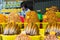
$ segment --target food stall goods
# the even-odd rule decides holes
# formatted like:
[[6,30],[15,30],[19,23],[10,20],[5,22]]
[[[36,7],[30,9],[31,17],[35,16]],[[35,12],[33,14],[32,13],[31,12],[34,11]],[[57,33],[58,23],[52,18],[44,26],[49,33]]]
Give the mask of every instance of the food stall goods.
[[20,32],[20,28],[17,24],[13,23],[11,23],[7,24],[7,25],[4,29],[4,33],[2,34],[8,35],[12,35],[21,33]]
[[18,35],[18,37],[14,40],[31,40],[31,39],[28,35],[24,34],[22,34]]
[[39,22],[37,14],[35,11],[29,11],[31,12],[27,12],[25,19],[25,21],[27,24],[28,25],[24,25],[24,29],[26,33],[26,34],[31,35],[38,35],[39,33],[39,29],[36,23]]
[[0,15],[0,23],[6,22],[5,23],[7,22],[7,17],[5,15],[1,14]]
[[19,16],[17,11],[15,10],[9,14],[8,18],[8,22],[14,21],[15,22],[20,22],[20,16]]
[[15,40],[40,40],[40,35],[34,36],[26,35],[25,31],[22,31],[16,38]]
[[46,12],[47,19],[47,23],[48,21],[50,25],[51,23],[53,23],[51,24],[56,23],[57,18],[55,12],[51,10],[50,10]]
[[46,27],[46,31],[48,34],[51,30],[52,31],[56,32],[56,36],[59,36],[60,34],[59,30],[60,32],[60,25],[59,27],[60,24],[58,23],[57,22],[58,18],[56,14],[57,10],[57,7],[53,6],[50,8],[48,8],[50,9],[46,11],[45,16],[47,17],[44,19],[48,21],[45,21],[49,23],[48,24]]
[[8,19],[5,15],[1,14],[0,15],[0,34],[4,33],[3,32],[3,27],[2,23],[7,23],[7,19]]
[[20,18],[16,11],[15,12],[11,12],[9,15],[7,25],[4,29],[4,33],[3,34],[11,35],[15,34],[19,34],[20,32],[20,27],[19,27],[17,23],[16,25],[16,22],[20,22]]
[[[58,8],[56,6],[52,6],[50,8],[46,8],[46,12],[44,17],[46,17],[46,18],[43,18],[43,22],[47,22],[47,20],[48,18],[46,16],[48,16],[52,18],[52,16],[49,16],[51,14],[52,15],[54,14],[56,16],[56,13],[54,14],[54,12],[58,12]],[[55,11],[53,12],[53,11]],[[49,13],[50,12],[50,13]],[[47,14],[47,15],[46,14]],[[47,18],[47,19],[46,18]]]
[[46,36],[44,40],[58,40],[58,39],[55,34],[55,32],[51,32],[50,34],[46,35]]
[[56,12],[58,11],[58,7],[56,6],[52,6],[48,9]]
[[[46,14],[44,15],[46,15],[46,19],[48,23],[47,27],[46,28],[46,32],[50,33],[48,32],[53,31],[57,33],[58,33],[59,28],[58,30],[59,27],[57,21],[56,10],[57,10],[56,7],[51,7],[47,12],[46,10]],[[55,11],[54,12],[54,10],[55,10]]]

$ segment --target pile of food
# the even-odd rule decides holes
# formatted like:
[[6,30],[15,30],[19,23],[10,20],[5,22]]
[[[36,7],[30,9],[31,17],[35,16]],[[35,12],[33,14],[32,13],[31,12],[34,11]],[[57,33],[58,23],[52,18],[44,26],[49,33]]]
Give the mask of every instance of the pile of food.
[[[49,15],[53,15],[54,18],[53,19],[56,17],[57,18],[56,12],[59,12],[58,8],[56,6],[53,6],[49,8],[46,8],[46,11],[43,19],[43,22],[49,22],[47,21],[48,19],[47,17],[51,17],[52,18],[52,16]],[[54,16],[56,16],[54,17]],[[56,19],[56,20],[58,20]]]
[[44,40],[58,40],[58,39],[54,33],[52,34],[53,33],[46,35],[46,36]]
[[12,21],[16,22],[20,22],[20,15],[19,17],[18,12],[15,11],[14,13],[14,11],[10,13],[8,17],[8,20],[6,21],[10,22]]
[[38,35],[39,33],[39,29],[36,23],[39,22],[37,14],[35,11],[31,11],[27,13],[25,19],[25,23],[26,21],[27,25],[24,25],[24,31],[27,33],[25,34],[32,35]]
[[18,35],[15,40],[31,40],[31,38],[29,37],[30,36],[22,33]]
[[4,29],[4,33],[3,34],[11,35],[14,34],[19,34],[20,32],[20,27],[19,27],[17,23],[16,25],[16,22],[20,22],[20,18],[18,14],[16,13],[18,12],[11,12],[9,15],[7,25]]
[[5,23],[7,22],[7,17],[5,15],[1,14],[0,15],[0,23],[6,22]]
[[46,19],[48,23],[47,27],[46,32],[55,31],[55,33],[58,27],[57,22],[57,17],[55,11],[54,10],[56,9],[52,9],[55,7],[53,7],[51,8],[47,11],[45,15],[46,15],[47,18]]
[[5,15],[1,14],[0,15],[0,34],[4,33],[3,32],[3,28],[1,23],[7,23],[7,19],[8,19]]

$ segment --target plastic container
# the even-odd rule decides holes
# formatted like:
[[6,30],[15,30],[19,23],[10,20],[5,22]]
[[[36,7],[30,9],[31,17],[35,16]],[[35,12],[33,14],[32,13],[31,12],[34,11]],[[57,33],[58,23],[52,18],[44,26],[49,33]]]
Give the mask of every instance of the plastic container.
[[46,28],[48,24],[48,22],[42,22],[43,28],[43,29],[47,29]]
[[40,35],[36,35],[38,36],[31,36],[29,37],[33,40],[40,40]]
[[[42,22],[43,26],[43,29],[47,29],[46,28],[48,24],[48,22]],[[60,24],[60,22],[56,22],[59,24]]]
[[60,12],[56,12],[56,15],[59,19],[60,17]]
[[40,36],[40,40],[45,40],[43,39],[47,36]]
[[39,28],[40,28],[40,22],[38,22],[36,23]]
[[[2,40],[16,40],[14,39],[18,36],[16,35],[2,35]],[[28,36],[33,40],[40,40],[40,35],[36,35],[38,36]]]
[[44,36],[45,33],[45,29],[39,29],[39,34],[43,36]]
[[60,40],[60,36],[57,36],[58,40]]
[[21,29],[21,32],[25,30],[23,29]]
[[22,28],[22,24],[24,23],[20,22],[18,23],[17,21],[16,24],[18,24],[19,27]]
[[7,23],[1,23],[4,30],[5,26],[6,28]]
[[2,34],[0,34],[0,40],[2,40]]
[[2,35],[2,40],[15,40],[15,39],[17,35]]

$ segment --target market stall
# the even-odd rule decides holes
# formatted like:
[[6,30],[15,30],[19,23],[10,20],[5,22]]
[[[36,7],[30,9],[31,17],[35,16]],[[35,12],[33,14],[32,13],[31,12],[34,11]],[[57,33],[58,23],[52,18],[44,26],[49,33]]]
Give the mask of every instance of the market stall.
[[[3,1],[3,3],[7,3],[3,5],[3,8],[0,10],[0,40],[60,40],[60,13],[58,7],[55,6],[50,6],[51,7],[45,8],[46,11],[45,12],[43,15],[41,10],[28,9],[28,11],[25,10],[24,8],[24,12],[23,12],[23,9],[24,7],[20,7],[22,5],[20,3],[24,1],[21,1],[21,0],[19,1],[19,0],[16,0],[16,1],[13,0],[12,2],[11,1],[8,1],[6,0],[6,2]],[[23,17],[21,13],[24,13],[25,12],[25,14],[23,14]],[[27,7],[32,8],[32,7],[29,7],[31,4]],[[25,4],[25,7],[26,7],[26,4]],[[26,0],[25,0],[26,1]],[[25,3],[26,3],[26,2]],[[16,8],[17,7],[17,8]],[[26,12],[25,11],[26,11]],[[21,15],[20,15],[21,14]]]

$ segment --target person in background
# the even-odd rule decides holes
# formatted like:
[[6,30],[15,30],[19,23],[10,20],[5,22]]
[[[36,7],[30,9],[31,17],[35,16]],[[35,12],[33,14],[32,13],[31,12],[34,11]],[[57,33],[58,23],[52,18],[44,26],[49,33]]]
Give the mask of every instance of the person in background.
[[27,5],[25,1],[21,3],[22,12],[21,10],[20,15],[20,16],[25,17],[26,13],[31,10],[27,7]]

